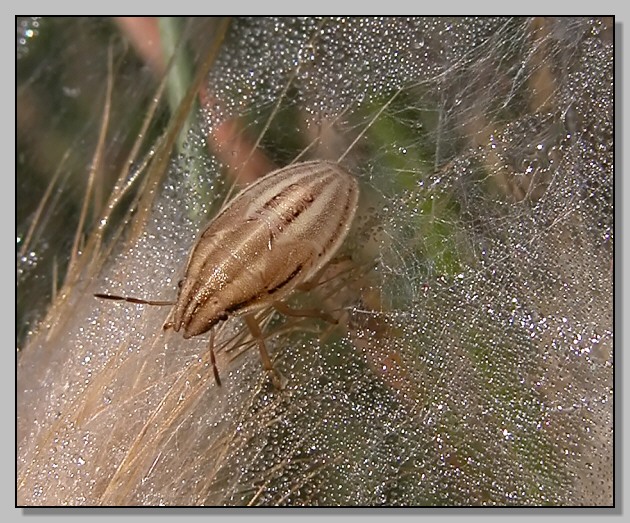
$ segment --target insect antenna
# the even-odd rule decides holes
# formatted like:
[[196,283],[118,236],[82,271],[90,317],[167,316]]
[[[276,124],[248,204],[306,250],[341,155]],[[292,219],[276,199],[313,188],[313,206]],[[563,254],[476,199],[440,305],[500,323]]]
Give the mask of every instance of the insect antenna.
[[123,301],[136,304],[143,304],[155,306],[166,306],[173,305],[177,302],[171,301],[147,300],[139,298],[114,295],[100,293],[96,293],[94,296],[101,299],[106,299],[119,301]]

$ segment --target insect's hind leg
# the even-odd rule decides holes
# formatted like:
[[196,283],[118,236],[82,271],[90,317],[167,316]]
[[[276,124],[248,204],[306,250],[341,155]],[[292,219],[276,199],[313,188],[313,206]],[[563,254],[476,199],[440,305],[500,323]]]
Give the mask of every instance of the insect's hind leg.
[[275,387],[281,390],[285,388],[288,380],[283,376],[274,368],[266,348],[264,341],[264,337],[257,320],[253,314],[248,314],[243,317],[252,335],[255,339],[257,343],[263,367],[267,372],[271,374],[272,381]]
[[296,309],[289,306],[282,302],[274,302],[272,307],[285,316],[294,317],[312,317],[321,319],[333,325],[338,325],[338,320],[325,311],[313,308],[308,308]]

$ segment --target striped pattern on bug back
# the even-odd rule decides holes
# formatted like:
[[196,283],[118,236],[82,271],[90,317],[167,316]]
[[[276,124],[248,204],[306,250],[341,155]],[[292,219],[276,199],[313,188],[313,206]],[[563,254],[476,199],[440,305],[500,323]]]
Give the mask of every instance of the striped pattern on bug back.
[[271,305],[273,301],[283,300],[296,286],[314,277],[339,249],[349,230],[356,211],[359,191],[356,179],[335,163],[314,161],[291,165],[265,176],[240,192],[206,228],[191,253],[175,310],[173,326],[176,331],[183,327],[185,337],[195,336],[209,330],[214,324],[232,314],[242,314]]

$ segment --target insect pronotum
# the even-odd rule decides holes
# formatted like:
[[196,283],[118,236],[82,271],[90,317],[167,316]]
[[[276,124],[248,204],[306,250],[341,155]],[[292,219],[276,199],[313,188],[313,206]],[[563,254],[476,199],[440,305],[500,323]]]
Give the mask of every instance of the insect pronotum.
[[[357,207],[359,191],[356,179],[337,164],[323,161],[312,161],[290,165],[272,172],[245,188],[212,220],[199,237],[189,256],[184,278],[180,282],[177,300],[173,302],[156,301],[102,294],[94,295],[102,298],[154,305],[174,305],[170,320],[163,327],[183,332],[184,339],[198,336],[212,329],[214,325],[234,315],[243,316],[252,335],[257,341],[263,366],[271,374],[276,386],[284,386],[273,367],[254,313],[262,309],[274,306],[282,310],[281,302],[298,286],[312,280],[337,252],[350,229]],[[211,339],[211,359],[216,382],[221,385],[213,353]]]

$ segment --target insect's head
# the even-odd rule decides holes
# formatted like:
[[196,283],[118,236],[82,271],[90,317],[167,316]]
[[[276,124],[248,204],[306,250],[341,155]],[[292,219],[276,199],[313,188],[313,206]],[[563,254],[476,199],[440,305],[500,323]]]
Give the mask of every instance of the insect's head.
[[188,299],[182,299],[181,295],[175,308],[172,325],[172,328],[176,331],[183,330],[183,338],[187,339],[207,332],[219,322],[227,320],[229,316],[224,305],[216,296],[212,296],[205,299],[198,295]]

